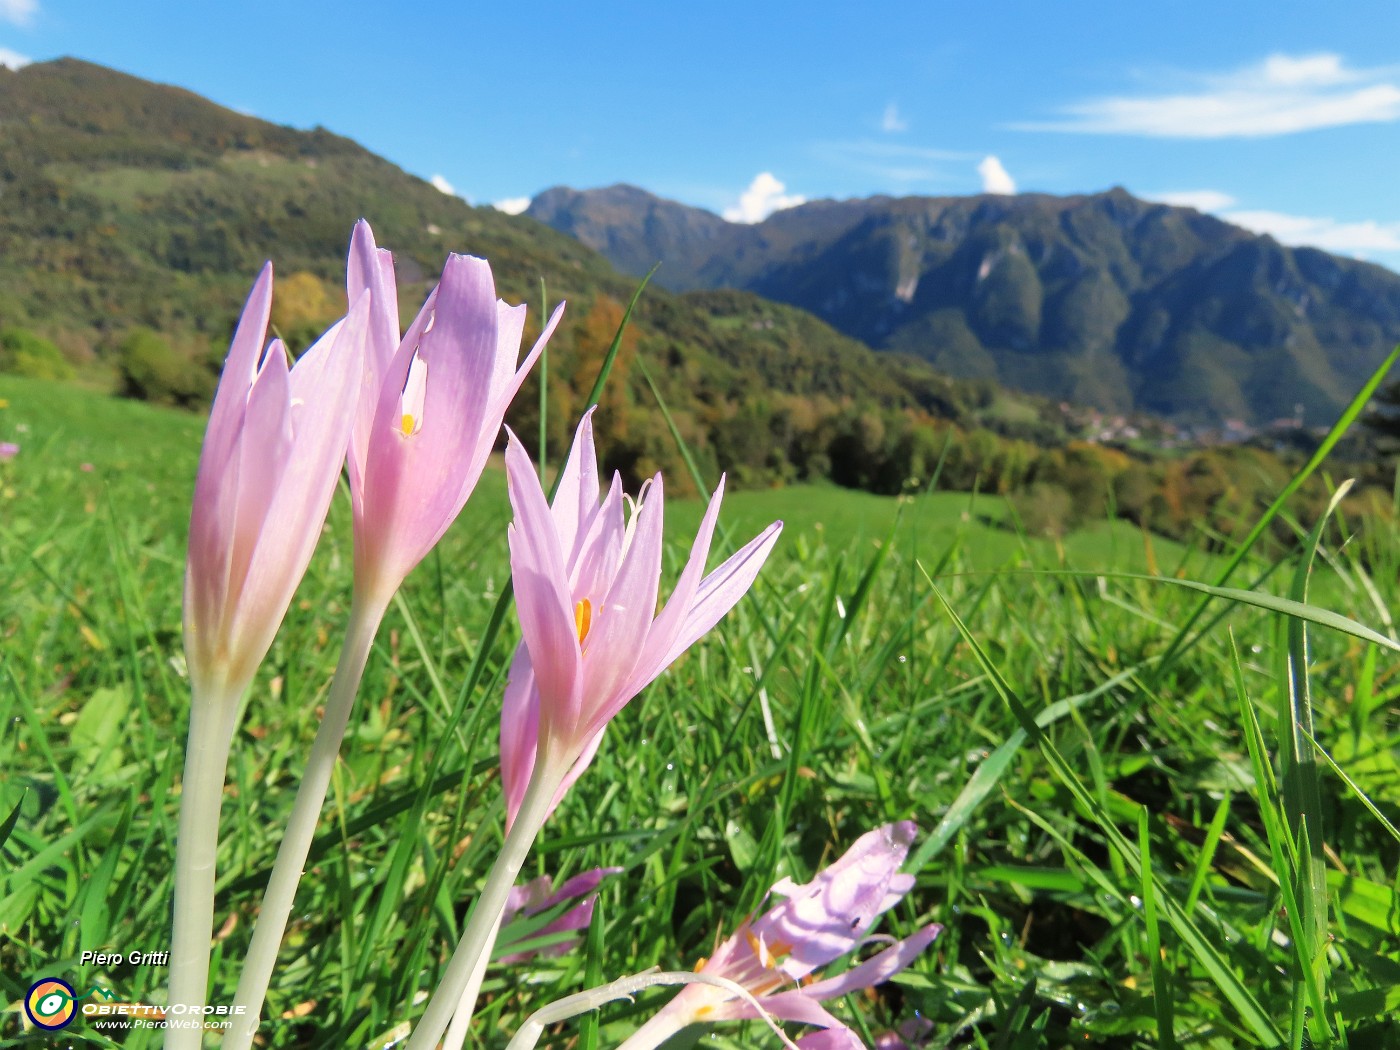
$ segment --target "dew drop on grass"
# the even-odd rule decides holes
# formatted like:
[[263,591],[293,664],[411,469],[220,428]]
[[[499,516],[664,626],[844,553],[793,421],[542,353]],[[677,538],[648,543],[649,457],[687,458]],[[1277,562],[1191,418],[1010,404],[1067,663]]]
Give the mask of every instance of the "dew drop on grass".
[[1140,910],[1143,906],[1143,899],[1135,895],[1130,895],[1129,900],[1134,909]]
[[898,663],[902,664],[907,662],[907,658],[904,654],[900,654],[897,658]]
[[666,767],[667,771],[674,771],[674,764],[667,762]]

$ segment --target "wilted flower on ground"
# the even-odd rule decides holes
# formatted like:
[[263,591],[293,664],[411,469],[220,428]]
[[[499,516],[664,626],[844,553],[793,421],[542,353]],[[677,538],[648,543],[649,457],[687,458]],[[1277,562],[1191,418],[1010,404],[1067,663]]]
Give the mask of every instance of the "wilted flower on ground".
[[897,1031],[887,1031],[876,1037],[874,1050],[911,1050],[911,1048],[924,1046],[933,1032],[934,1024],[924,1016],[915,1016],[900,1024]]
[[392,253],[376,247],[369,225],[362,220],[355,226],[349,259],[348,284],[351,301],[367,289],[372,296],[365,372],[356,407],[348,460],[355,526],[356,586],[387,602],[409,571],[432,549],[458,515],[477,482],[499,434],[506,409],[561,318],[564,304],[557,307],[528,356],[517,364],[527,309],[497,300],[491,268],[485,259],[452,254],[447,258],[440,281],[401,340]]
[[[497,943],[500,950],[507,953],[497,960],[504,965],[523,962],[533,957],[562,955],[574,947],[578,939],[577,932],[586,929],[592,920],[597,889],[604,877],[623,871],[617,867],[593,869],[572,877],[556,889],[550,876],[544,875],[511,889],[502,917],[502,929]],[[512,924],[516,919],[526,920],[542,915],[570,901],[578,902],[537,929],[513,929]],[[526,943],[537,943],[537,947],[511,950]]]
[[[872,958],[828,979],[813,980],[814,971],[859,948],[876,919],[899,901],[913,887],[913,876],[897,873],[917,832],[913,823],[908,821],[884,826],[862,836],[839,860],[819,873],[810,883],[799,885],[785,878],[772,887],[771,893],[787,898],[760,918],[742,923],[696,971],[734,981],[754,996],[768,1014],[775,1018],[815,1025],[828,1030],[828,1035],[811,1034],[799,1045],[831,1050],[862,1045],[844,1024],[820,1006],[820,1001],[879,984],[908,966],[935,938],[942,928],[932,923],[904,940],[895,942]],[[703,984],[688,985],[618,1049],[641,1050],[657,1046],[688,1025],[757,1018],[759,1013],[752,1004],[720,988]]]
[[537,764],[545,763],[558,786],[554,803],[592,760],[608,722],[636,695],[711,628],[748,591],[782,530],[777,521],[702,580],[723,493],[723,478],[712,497],[692,547],[690,558],[665,606],[657,613],[662,555],[663,483],[659,473],[642,488],[628,521],[620,477],[615,474],[605,496],[602,492],[589,412],[581,421],[552,506],[548,503],[525,450],[512,434],[506,452],[508,487],[515,518],[510,530],[511,565],[523,638],[510,669],[501,717],[502,774],[507,796],[508,823],[513,822]]

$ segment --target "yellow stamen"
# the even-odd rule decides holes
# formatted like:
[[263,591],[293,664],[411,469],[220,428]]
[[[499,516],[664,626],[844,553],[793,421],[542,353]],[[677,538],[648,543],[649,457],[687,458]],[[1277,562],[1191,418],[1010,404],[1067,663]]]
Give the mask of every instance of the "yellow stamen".
[[401,419],[401,431],[404,436],[410,436],[414,432],[416,423],[414,416],[410,413],[404,413]]
[[578,638],[581,644],[586,638],[591,625],[591,602],[586,598],[576,603],[574,615]]
[[707,957],[700,957],[693,968],[694,972],[698,973],[702,971],[703,968],[708,961]]
[[745,936],[751,949],[765,969],[774,969],[779,961],[792,951],[792,946],[783,942],[775,942],[770,946],[762,942],[751,930],[745,930]]

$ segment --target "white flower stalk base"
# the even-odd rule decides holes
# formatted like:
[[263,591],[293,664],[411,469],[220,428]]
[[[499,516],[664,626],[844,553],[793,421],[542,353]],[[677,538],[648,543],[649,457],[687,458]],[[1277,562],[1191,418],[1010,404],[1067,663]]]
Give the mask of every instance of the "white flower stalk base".
[[[217,849],[224,779],[238,712],[239,693],[222,696],[195,696],[192,708],[182,789],[175,855],[173,928],[170,952],[168,1003],[190,1006],[190,1016],[198,1016],[206,1000],[213,928]],[[199,1050],[202,1033],[197,1029],[167,1028],[165,1050]]]
[[[433,1050],[452,1021],[454,1034],[464,1037],[470,1026],[476,999],[496,937],[507,898],[550,811],[552,801],[562,781],[562,774],[555,772],[547,761],[540,761],[528,785],[515,820],[485,882],[463,934],[440,983],[404,1050]],[[444,1050],[452,1050],[451,1041],[442,1043]]]
[[[235,996],[233,1023],[222,1044],[224,1050],[247,1050],[252,1045],[279,950],[302,875],[375,634],[387,608],[387,601],[357,599],[352,604],[345,640],[329,692],[323,718],[309,755],[307,765],[267,886]],[[246,1008],[240,1017],[238,1007]]]
[[[763,1008],[761,1002],[742,986],[725,978],[694,972],[662,972],[654,969],[560,999],[532,1014],[508,1044],[505,1050],[533,1050],[546,1026],[583,1014],[616,1000],[633,998],[636,992],[659,985],[704,984],[724,990],[750,1004],[788,1050],[796,1050],[796,1046]],[[617,1050],[653,1050],[685,1026],[671,1022],[672,1018],[662,1018],[664,1024],[654,1025],[649,1022],[631,1036]]]

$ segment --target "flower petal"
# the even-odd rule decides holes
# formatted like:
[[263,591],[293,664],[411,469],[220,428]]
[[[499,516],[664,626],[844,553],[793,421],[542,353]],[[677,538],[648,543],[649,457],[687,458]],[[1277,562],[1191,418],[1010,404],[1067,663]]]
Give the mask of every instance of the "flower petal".
[[661,568],[664,504],[663,479],[657,473],[633,523],[632,535],[621,563],[602,602],[593,612],[593,625],[584,646],[584,690],[591,707],[584,714],[584,733],[590,736],[602,729],[639,690],[622,690],[632,671],[655,613]]
[[676,658],[670,654],[702,579],[724,493],[725,479],[723,474],[710,500],[695,537],[689,558],[673,591],[648,632],[636,665],[633,682],[627,686],[639,691]]
[[803,994],[820,999],[827,999],[880,984],[904,969],[936,939],[943,928],[938,924],[929,924],[916,933],[890,946],[869,960],[833,977],[816,982],[803,988]]
[[[240,594],[279,482],[287,465],[293,437],[290,408],[290,379],[286,353],[280,340],[274,340],[270,346],[248,396],[244,426],[238,450],[239,468],[232,526],[233,539],[229,565],[230,597]],[[261,618],[265,611],[247,609],[244,602],[236,601],[239,610]]]
[[353,493],[363,490],[363,477],[370,439],[384,379],[400,342],[397,293],[392,254],[376,246],[369,224],[362,219],[354,227],[347,264],[347,284],[348,302],[353,305],[365,291],[370,293],[371,302],[366,349],[348,459]]
[[599,506],[600,490],[597,461],[592,428],[592,419],[596,406],[588,408],[579,422],[569,454],[560,476],[551,509],[562,550],[568,563],[574,565],[577,541],[581,531],[596,512]]
[[567,880],[535,906],[526,909],[526,914],[535,914],[568,900],[582,897],[595,891],[601,883],[603,879],[611,875],[620,873],[625,869],[615,866],[591,869],[574,876]]
[[512,306],[499,299],[496,304],[497,318],[497,342],[489,388],[493,401],[511,385],[514,379],[527,312],[527,307],[523,304]]
[[[270,317],[273,282],[272,263],[267,263],[259,274],[240,316],[211,409],[201,454],[200,468],[196,482],[195,503],[208,496],[209,490],[222,484],[222,474],[212,465],[228,463],[242,427],[248,396],[258,372]],[[211,469],[204,469],[207,461]]]
[[[841,1022],[831,1014],[803,989],[795,989],[758,997],[765,1011],[777,1019],[814,1025],[822,1027],[841,1027]],[[707,1017],[700,1020],[713,1021],[754,1019],[760,1016],[753,1006],[741,999],[731,999],[716,1007]]]
[[840,859],[817,874],[810,883],[799,885],[784,878],[771,891],[787,898],[753,923],[753,931],[764,943],[790,945],[791,951],[778,966],[788,976],[798,980],[834,959],[849,952],[871,927],[877,917],[902,896],[891,892],[891,883],[897,879],[908,889],[908,877],[897,875],[917,830],[911,821],[883,826],[860,837]]
[[518,614],[540,695],[539,738],[574,740],[579,720],[579,646],[570,595],[566,590],[563,559],[546,499],[525,451],[513,434],[509,434],[506,456],[508,490],[515,517],[509,532],[511,562]]
[[[525,358],[515,370],[514,374],[498,386],[493,384],[494,412],[503,415],[555,331],[562,318],[566,303],[561,301],[552,313],[540,335]],[[518,355],[518,337],[509,355],[509,361],[513,363]]]
[[600,604],[610,587],[622,557],[627,526],[621,477],[615,473],[608,491],[601,504],[593,508],[591,514],[581,523],[582,529],[575,540],[572,552],[566,560],[571,591],[577,599],[587,598]]
[[796,1041],[796,1046],[802,1050],[866,1050],[865,1046],[850,1028],[841,1023],[834,1026],[807,1033]]
[[668,648],[660,653],[649,653],[646,665],[639,662],[633,681],[644,678],[648,681],[657,676],[705,634],[748,592],[781,533],[783,522],[776,521],[707,576],[699,586]]
[[[368,442],[364,484],[356,502],[357,579],[377,577],[376,587],[394,589],[445,533],[471,493],[495,441],[500,419],[490,416],[490,383],[497,351],[497,303],[489,264],[482,259],[453,255],[448,258],[439,285],[415,321],[386,372]],[[405,416],[404,391],[413,372],[425,373],[421,418]]]
[[500,768],[507,812],[506,829],[510,829],[521,804],[534,766],[539,726],[539,696],[527,646],[522,642],[517,648],[508,673],[502,707],[500,737]]

